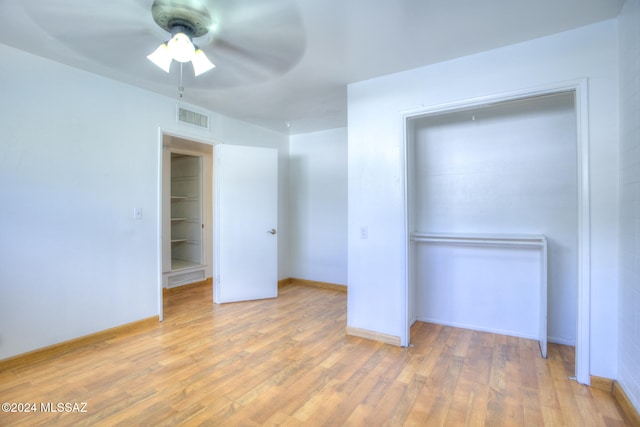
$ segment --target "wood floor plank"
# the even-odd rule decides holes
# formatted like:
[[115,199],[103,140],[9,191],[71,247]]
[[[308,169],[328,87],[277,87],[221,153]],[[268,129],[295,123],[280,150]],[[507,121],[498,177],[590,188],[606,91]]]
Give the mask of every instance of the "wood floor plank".
[[116,425],[193,426],[459,426],[585,426],[629,426],[610,394],[583,386],[570,379],[575,353],[571,347],[549,344],[549,359],[541,359],[536,341],[418,322],[411,329],[412,347],[401,348],[346,335],[346,293],[329,289],[289,285],[281,286],[279,298],[219,305],[213,304],[211,284],[174,289],[165,294],[164,321],[156,326],[106,336],[101,340],[0,372],[0,402],[87,402],[87,413],[44,412],[32,413],[0,413],[0,426],[112,426]]

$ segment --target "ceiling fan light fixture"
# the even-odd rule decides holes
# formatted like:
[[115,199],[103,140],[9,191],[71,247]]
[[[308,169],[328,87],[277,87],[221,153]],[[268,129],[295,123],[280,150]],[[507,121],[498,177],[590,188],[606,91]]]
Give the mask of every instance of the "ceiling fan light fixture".
[[167,43],[168,51],[173,59],[179,62],[185,63],[190,61],[193,59],[195,52],[195,48],[191,40],[190,36],[183,32],[177,32]]
[[202,50],[198,48],[195,52],[191,61],[194,69],[195,76],[199,76],[199,75],[208,71],[216,66],[210,61],[206,55]]
[[146,57],[157,66],[163,70],[168,73],[170,70],[170,66],[173,58],[170,52],[166,43],[162,43],[154,52]]
[[193,43],[193,39],[206,35],[210,30],[212,21],[209,13],[205,6],[194,0],[154,0],[151,10],[153,19],[159,27],[171,33],[170,39],[161,45],[151,54],[146,57],[164,71],[169,73],[171,62],[175,60],[180,63],[180,83],[178,89],[181,98],[183,95],[183,63],[192,62],[195,77],[210,70],[216,66],[207,58],[206,54]]

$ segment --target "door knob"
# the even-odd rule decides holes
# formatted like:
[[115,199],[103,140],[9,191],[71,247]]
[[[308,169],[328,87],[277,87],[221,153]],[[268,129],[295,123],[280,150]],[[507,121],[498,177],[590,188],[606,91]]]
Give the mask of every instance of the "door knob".
[[271,228],[273,229],[268,230],[267,233],[269,233],[273,235],[275,235],[277,233],[275,229]]

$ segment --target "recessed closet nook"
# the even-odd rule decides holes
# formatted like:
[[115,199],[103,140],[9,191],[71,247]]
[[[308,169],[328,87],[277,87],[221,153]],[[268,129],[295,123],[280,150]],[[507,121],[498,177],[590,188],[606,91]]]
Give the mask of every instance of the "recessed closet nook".
[[540,340],[542,353],[546,354],[546,340],[575,346],[576,332],[577,283],[578,191],[575,100],[573,92],[559,93],[409,118],[407,122],[407,194],[409,245],[408,286],[408,310],[410,322],[423,321]]
[[162,235],[163,287],[170,288],[204,280],[211,276],[212,242],[211,234],[212,226],[212,146],[190,141],[164,134],[163,139],[162,204]]

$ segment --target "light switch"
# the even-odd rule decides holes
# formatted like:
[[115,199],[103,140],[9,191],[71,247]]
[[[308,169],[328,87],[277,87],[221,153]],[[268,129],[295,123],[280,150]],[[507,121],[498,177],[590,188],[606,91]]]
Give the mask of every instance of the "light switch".
[[134,208],[134,219],[137,220],[141,220],[143,216],[142,212],[142,208]]
[[367,239],[368,237],[368,227],[366,226],[361,226],[360,229],[360,238],[363,239]]

